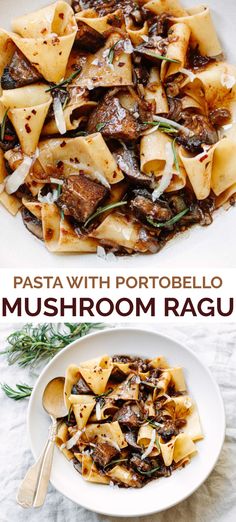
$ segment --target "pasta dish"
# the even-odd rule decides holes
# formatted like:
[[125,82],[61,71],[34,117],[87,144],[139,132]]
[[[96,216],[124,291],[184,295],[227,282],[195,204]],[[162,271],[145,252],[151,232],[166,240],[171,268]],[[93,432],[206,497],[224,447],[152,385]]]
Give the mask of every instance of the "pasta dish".
[[205,6],[184,9],[178,0],[75,0],[70,4],[60,0],[44,8],[13,20],[12,31],[0,30],[0,201],[13,216],[20,211],[26,228],[42,241],[50,252],[108,252],[112,254],[156,253],[174,236],[195,224],[210,225],[214,210],[222,206],[233,204],[236,192],[236,158],[234,112],[236,96],[236,68],[225,61],[222,48],[214,27],[209,8]]
[[110,357],[105,355],[82,363],[78,366],[72,364],[67,368],[65,382],[65,402],[69,413],[59,425],[56,440],[57,445],[68,460],[73,460],[74,467],[86,481],[123,487],[141,488],[151,480],[163,477],[169,477],[174,470],[186,466],[197,452],[196,442],[203,438],[197,407],[193,400],[188,395],[183,371],[181,367],[170,367],[162,355],[151,360],[123,355]]

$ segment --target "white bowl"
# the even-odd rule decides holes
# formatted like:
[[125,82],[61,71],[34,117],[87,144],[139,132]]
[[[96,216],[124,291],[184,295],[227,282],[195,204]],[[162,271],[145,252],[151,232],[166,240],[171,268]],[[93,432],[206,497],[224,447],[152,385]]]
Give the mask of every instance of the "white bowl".
[[163,354],[172,366],[179,365],[183,367],[187,383],[188,391],[197,404],[204,434],[204,439],[197,443],[198,453],[186,467],[173,473],[170,478],[162,478],[151,482],[142,489],[120,489],[86,482],[74,468],[72,462],[68,462],[62,453],[56,447],[54,457],[51,478],[52,485],[64,495],[76,503],[90,510],[107,515],[126,517],[141,516],[164,510],[180,502],[193,493],[206,479],[214,467],[219,456],[223,444],[225,433],[225,416],[223,403],[218,386],[208,370],[192,351],[169,338],[154,332],[130,328],[118,328],[89,335],[63,349],[46,367],[38,379],[29,403],[28,414],[28,428],[31,448],[35,458],[39,456],[48,434],[49,419],[43,409],[41,403],[43,391],[47,383],[56,376],[63,376],[68,365],[72,363],[78,363],[105,353],[110,355],[117,354],[131,354],[150,358]]
[[[215,214],[213,225],[206,227],[195,226],[187,232],[175,238],[158,254],[146,256],[142,255],[133,256],[119,259],[119,266],[134,268],[145,266],[155,267],[172,268],[174,263],[175,268],[192,267],[204,268],[221,267],[231,267],[236,258],[236,242],[233,241],[236,215],[236,208],[231,208],[228,212],[220,211]],[[113,266],[113,263],[106,264],[94,254],[83,255],[75,254],[53,254],[47,251],[43,243],[31,235],[25,228],[20,215],[14,218],[0,205],[1,243],[7,247],[1,252],[0,267],[14,267],[21,268],[38,266],[39,260],[41,268],[52,268],[81,267],[88,268]],[[235,19],[236,13],[236,0],[207,0],[203,3],[210,5],[215,25],[223,45],[227,59],[233,63],[236,63],[235,49],[236,45]],[[49,4],[51,0],[24,0],[24,2],[17,2],[13,0],[1,0],[1,16],[0,27],[9,28],[11,19],[15,17],[37,9]],[[182,4],[188,7],[201,4],[201,0],[181,0]],[[199,251],[204,252],[204,255],[199,255]],[[225,244],[228,248],[222,248]]]

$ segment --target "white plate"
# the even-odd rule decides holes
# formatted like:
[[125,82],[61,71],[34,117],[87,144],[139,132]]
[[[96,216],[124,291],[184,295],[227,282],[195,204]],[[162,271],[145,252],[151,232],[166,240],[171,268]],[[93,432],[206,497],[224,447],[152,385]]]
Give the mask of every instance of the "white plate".
[[107,515],[127,517],[134,516],[141,516],[164,510],[180,502],[193,493],[206,479],[214,467],[219,456],[223,444],[225,433],[225,416],[223,402],[217,385],[209,371],[195,355],[190,350],[174,341],[155,332],[126,328],[119,328],[89,335],[71,344],[56,356],[47,366],[36,383],[28,408],[28,428],[33,456],[37,457],[41,451],[48,434],[49,419],[44,412],[41,403],[42,393],[47,383],[56,376],[63,376],[68,365],[72,363],[78,363],[105,353],[110,355],[126,353],[150,358],[163,354],[172,366],[181,365],[184,369],[189,394],[194,398],[198,407],[205,439],[197,443],[198,453],[186,467],[173,473],[171,477],[159,479],[150,483],[141,489],[119,489],[87,482],[75,471],[72,462],[68,462],[61,452],[55,447],[54,459],[51,478],[51,482],[56,489],[73,501],[90,510]]
[[[227,212],[223,212],[223,215],[215,216],[215,221],[210,227],[202,228],[198,226],[174,240],[158,254],[147,256],[143,255],[119,259],[119,266],[134,268],[144,266],[162,267],[171,268],[174,262],[175,268],[191,267],[206,268],[219,267],[223,268],[235,266],[236,257],[236,242],[233,241],[236,215],[236,209],[231,209]],[[16,218],[11,217],[4,208],[0,205],[1,240],[2,250],[0,258],[0,267],[19,268],[38,266],[40,261],[40,266],[50,268],[83,267],[88,268],[109,266],[95,255],[59,255],[48,252],[42,243],[31,235],[24,227],[20,215]],[[211,7],[215,24],[228,60],[236,64],[236,34],[235,30],[236,4],[235,0],[206,0],[206,4]],[[50,3],[49,0],[26,0],[20,3],[13,0],[1,0],[1,20],[0,25],[6,28],[10,28],[10,22],[13,17],[35,10]],[[183,0],[183,5],[190,6],[200,4],[201,0]],[[110,267],[114,263],[108,263]]]

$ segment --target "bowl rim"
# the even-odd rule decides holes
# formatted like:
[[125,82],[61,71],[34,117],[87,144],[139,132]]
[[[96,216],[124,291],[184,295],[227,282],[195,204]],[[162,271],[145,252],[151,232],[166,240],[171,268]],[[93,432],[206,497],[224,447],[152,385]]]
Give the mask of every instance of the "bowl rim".
[[50,480],[50,484],[61,494],[66,498],[78,505],[92,512],[108,516],[112,516],[122,518],[129,518],[150,515],[163,512],[182,502],[191,496],[207,479],[215,467],[221,453],[225,439],[226,425],[226,419],[224,402],[220,391],[220,387],[209,369],[196,354],[196,353],[184,344],[173,337],[162,333],[156,330],[131,326],[118,326],[120,327],[113,326],[102,330],[89,333],[82,337],[74,341],[58,352],[46,365],[36,380],[29,402],[27,412],[27,433],[30,444],[30,449],[35,460],[39,457],[33,449],[33,440],[30,428],[30,419],[33,409],[34,399],[37,393],[38,386],[50,367],[53,366],[54,361],[63,356],[64,353],[82,342],[86,339],[97,336],[101,336],[116,332],[118,334],[126,331],[153,334],[163,338],[167,341],[173,342],[184,350],[199,363],[203,366],[215,390],[220,408],[220,413],[222,420],[220,434],[221,438],[217,454],[210,468],[198,484],[179,500],[173,502],[163,509],[148,510],[147,508],[142,512],[131,514],[119,514],[109,509],[109,511],[99,510],[94,511],[86,502],[82,504],[73,500],[68,496]]

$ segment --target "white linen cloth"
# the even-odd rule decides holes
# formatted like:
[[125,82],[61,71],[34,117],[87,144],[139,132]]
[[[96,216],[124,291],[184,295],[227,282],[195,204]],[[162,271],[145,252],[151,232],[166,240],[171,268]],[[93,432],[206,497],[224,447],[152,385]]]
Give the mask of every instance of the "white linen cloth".
[[[158,325],[155,330],[168,335],[183,343],[199,355],[212,372],[219,384],[224,401],[227,419],[227,427],[225,444],[217,465],[205,483],[188,499],[176,506],[162,513],[146,517],[145,522],[236,522],[236,367],[236,325],[193,326],[179,327],[172,325]],[[65,498],[50,486],[44,507],[36,510],[26,510],[17,505],[15,498],[17,489],[29,466],[33,463],[26,432],[26,420],[27,400],[16,402],[6,397],[1,390],[1,418],[0,467],[1,471],[0,486],[0,522],[78,522],[120,522],[120,518],[103,516],[86,510]],[[0,382],[6,382],[14,387],[16,383],[23,382],[34,384],[35,376],[29,374],[29,370],[23,370],[17,366],[7,366],[5,355],[0,355]],[[0,351],[4,348],[6,336],[16,329],[16,325],[0,326]],[[141,522],[141,517],[130,520]],[[155,329],[151,324],[150,329]]]

